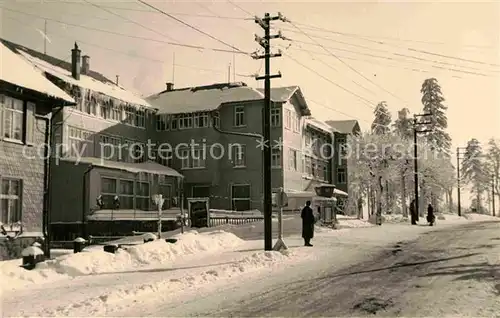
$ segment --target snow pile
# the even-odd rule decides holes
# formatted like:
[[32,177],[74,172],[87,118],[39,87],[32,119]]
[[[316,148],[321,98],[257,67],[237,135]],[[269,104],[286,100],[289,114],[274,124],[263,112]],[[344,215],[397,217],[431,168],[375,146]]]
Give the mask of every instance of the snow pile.
[[136,285],[128,286],[125,288],[118,288],[82,301],[68,305],[59,307],[55,310],[39,312],[39,316],[90,316],[96,316],[108,314],[111,312],[120,310],[130,305],[129,299],[140,302],[140,298],[150,300],[154,297],[165,298],[169,299],[187,289],[194,288],[198,288],[204,285],[213,284],[219,281],[226,280],[261,270],[276,267],[281,267],[285,264],[305,259],[303,253],[297,251],[292,252],[288,251],[284,252],[269,251],[255,252],[226,265],[219,266],[210,268],[208,265],[203,269],[198,271],[194,270],[184,275],[174,276],[167,275],[163,280]]
[[350,228],[356,228],[369,227],[374,225],[370,223],[366,220],[358,219],[354,217],[351,217],[339,215],[340,216],[337,216],[338,223],[339,223],[337,228],[339,229]]
[[19,266],[22,262],[18,260],[0,263],[2,284],[11,288],[20,287],[32,283],[41,283],[71,277],[86,275],[108,273],[130,270],[146,266],[163,265],[185,255],[190,255],[202,252],[216,252],[235,248],[245,242],[233,234],[222,231],[203,233],[193,232],[172,236],[179,240],[174,244],[168,243],[164,240],[159,240],[139,245],[126,247],[118,250],[115,254],[104,252],[101,247],[93,247],[80,253],[64,255],[53,260],[38,264],[34,270],[28,271]]
[[383,216],[382,214],[382,219],[383,223],[404,223],[409,222],[409,218],[407,217],[403,217],[403,215],[401,214],[384,214]]
[[470,221],[500,221],[500,218],[495,216],[483,214],[472,213],[468,213],[463,215],[463,217]]

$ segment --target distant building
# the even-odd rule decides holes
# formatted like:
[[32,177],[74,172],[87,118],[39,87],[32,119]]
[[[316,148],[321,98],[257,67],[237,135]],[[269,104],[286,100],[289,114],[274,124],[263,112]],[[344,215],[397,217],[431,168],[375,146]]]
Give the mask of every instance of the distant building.
[[[49,137],[49,131],[50,115],[53,109],[61,109],[66,106],[74,105],[75,101],[72,97],[45,78],[39,70],[33,68],[31,64],[21,57],[15,54],[8,42],[0,39],[0,215],[0,224],[3,228],[0,232],[0,241],[5,240],[6,235],[13,236],[20,235],[20,245],[30,244],[37,237],[43,237],[43,230],[44,193],[47,189],[47,172],[48,162],[45,158],[43,145]],[[0,243],[0,260],[15,256],[8,253]]]
[[[340,154],[344,153],[343,149],[345,146],[347,139],[348,135],[356,135],[361,133],[361,129],[357,120],[331,120],[325,122],[333,129],[334,133],[334,139],[335,149],[336,153]],[[335,177],[334,182],[337,188],[345,192],[348,192],[348,173],[347,160],[342,158],[342,156],[340,156],[339,160],[335,160]]]
[[[263,189],[262,151],[258,146],[256,137],[239,136],[231,133],[247,133],[262,134],[263,90],[248,87],[245,83],[225,83],[190,88],[174,89],[172,84],[168,84],[166,90],[147,98],[148,102],[158,110],[155,140],[170,144],[173,148],[185,144],[184,159],[174,157],[171,166],[180,171],[185,176],[184,191],[186,197],[208,197],[212,208],[232,210],[248,210],[257,209],[262,211]],[[271,129],[272,151],[272,186],[275,190],[282,187],[289,191],[304,191],[315,180],[328,183],[332,182],[332,158],[321,159],[319,152],[322,144],[331,144],[333,136],[329,126],[311,118],[307,102],[298,86],[272,89]],[[198,144],[198,148],[191,154],[186,146],[192,142]],[[222,145],[224,154],[213,145]],[[328,147],[322,147],[328,153]]]

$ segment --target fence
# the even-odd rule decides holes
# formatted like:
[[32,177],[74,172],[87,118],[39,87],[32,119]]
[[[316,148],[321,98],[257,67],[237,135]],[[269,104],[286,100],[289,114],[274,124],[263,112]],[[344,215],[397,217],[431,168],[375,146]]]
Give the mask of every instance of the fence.
[[262,221],[264,220],[264,216],[258,216],[255,215],[251,216],[211,216],[210,219],[209,223],[209,227],[213,227],[230,224],[231,225],[240,225],[245,224]]

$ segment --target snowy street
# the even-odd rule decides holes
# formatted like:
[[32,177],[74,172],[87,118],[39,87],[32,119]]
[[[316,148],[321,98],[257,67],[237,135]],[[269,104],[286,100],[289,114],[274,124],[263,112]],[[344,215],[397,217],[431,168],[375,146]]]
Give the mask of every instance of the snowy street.
[[[231,287],[205,294],[200,294],[185,303],[163,305],[148,303],[121,314],[129,316],[141,315],[154,316],[241,316],[358,316],[378,314],[385,316],[474,316],[493,317],[500,312],[499,256],[500,222],[485,222],[442,228],[437,227],[427,233],[428,228],[416,227],[409,228],[407,239],[418,239],[404,242],[401,233],[397,235],[393,226],[385,224],[383,228],[373,228],[354,231],[327,255],[313,263],[307,262],[293,268],[287,268],[286,273],[270,274],[246,284],[240,282]],[[358,245],[351,240],[362,232],[377,231],[379,236],[375,236]],[[390,238],[402,240],[387,245]],[[345,249],[350,243],[357,248]],[[317,247],[322,248],[322,242],[317,242]]]
[[[160,240],[120,251],[116,254],[105,253],[98,247],[92,247],[86,252],[61,256],[32,271],[19,269],[19,260],[0,263],[3,293],[1,310],[4,316],[230,316],[359,316],[386,309],[383,315],[421,316],[463,315],[490,316],[500,310],[494,279],[499,263],[500,223],[494,217],[476,215],[467,219],[449,215],[446,220],[440,220],[437,227],[414,226],[394,220],[377,227],[357,219],[342,219],[340,224],[347,228],[336,230],[317,227],[312,248],[304,247],[302,239],[297,234],[284,238],[290,249],[285,253],[262,251],[262,240],[242,240],[241,237],[252,237],[262,231],[262,224],[247,225],[202,233],[192,232],[178,236],[179,242],[171,245]],[[293,225],[297,220],[289,220]]]

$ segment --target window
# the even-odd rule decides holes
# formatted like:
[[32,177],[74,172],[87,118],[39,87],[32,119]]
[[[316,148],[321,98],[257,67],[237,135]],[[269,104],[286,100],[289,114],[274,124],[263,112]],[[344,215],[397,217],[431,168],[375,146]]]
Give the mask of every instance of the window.
[[98,104],[96,98],[92,96],[91,92],[89,89],[87,92],[87,95],[84,101],[84,106],[85,111],[87,114],[96,115],[97,113]]
[[10,224],[18,222],[21,222],[21,211],[22,205],[21,198],[22,190],[21,183],[22,183],[20,179],[1,178],[0,203],[0,214],[1,218],[0,221],[1,223]]
[[271,115],[270,113],[271,125],[273,127],[280,127],[281,125],[281,108],[276,107],[272,107],[274,108],[271,108]]
[[234,108],[234,126],[237,127],[241,127],[246,125],[245,116],[245,108],[242,106],[237,106],[235,107]]
[[163,208],[164,210],[169,209],[172,207],[172,189],[171,185],[167,184],[159,184],[158,189],[159,187],[159,194],[162,194],[162,196],[164,200]]
[[139,210],[148,211],[150,210],[150,201],[151,203],[150,194],[150,186],[149,182],[136,182],[136,192],[135,205],[135,209]]
[[101,102],[100,105],[99,110],[100,108],[100,117],[104,118],[105,119],[110,119],[111,117],[111,107],[109,102]]
[[297,150],[293,149],[289,149],[289,170],[294,171],[298,171],[298,154]]
[[113,160],[117,161],[122,159],[121,146],[121,140],[122,139],[106,135],[100,135],[99,137],[100,151],[100,155],[102,159]]
[[197,128],[204,128],[210,126],[208,125],[209,121],[209,117],[208,113],[198,113],[194,114],[194,127]]
[[337,168],[337,183],[340,184],[345,184],[347,181],[347,177],[345,168]]
[[197,198],[205,198],[210,197],[210,186],[204,185],[193,185],[192,188],[192,197]]
[[171,119],[171,129],[174,130],[178,129],[178,116],[173,116]]
[[24,115],[24,102],[21,100],[2,95],[0,95],[0,112],[3,107],[3,126],[2,137],[14,140],[23,141]]
[[182,163],[181,161],[181,165],[182,169],[188,169],[205,168],[205,158],[203,155],[203,151],[199,149],[185,149],[180,152]]
[[134,107],[130,106],[125,106],[124,109],[125,116],[124,121],[124,123],[131,125],[134,125],[135,123],[135,119],[136,113]]
[[156,119],[156,127],[157,131],[168,131],[170,127],[170,116],[165,114],[155,115]]
[[156,162],[160,164],[165,166],[170,167],[172,166],[172,150],[170,149],[163,149],[159,148],[161,149],[157,149],[156,154]]
[[293,130],[294,132],[299,133],[300,131],[300,117],[296,114],[294,114],[292,118],[292,122]]
[[292,111],[290,109],[286,109],[285,114],[285,121],[284,119],[285,124],[285,128],[287,129],[291,129],[291,123]]
[[281,168],[281,149],[277,148],[273,148],[272,150],[271,148],[271,166],[274,168]]
[[231,192],[232,207],[231,209],[235,211],[247,211],[251,209],[250,189],[250,185],[232,185]]
[[72,157],[77,157],[81,155],[85,155],[89,153],[93,146],[92,133],[88,131],[74,127],[69,126],[68,145],[68,155]]
[[138,163],[144,162],[147,161],[146,147],[145,144],[141,143],[134,143],[132,146],[131,153],[133,161],[133,162]]
[[303,171],[306,175],[311,176],[313,175],[312,162],[312,158],[308,156],[306,156],[304,160],[304,171]]
[[146,114],[145,110],[136,110],[135,115],[135,126],[138,127],[144,128],[146,125]]
[[193,127],[193,118],[192,114],[184,114],[179,116],[178,121],[179,129],[188,129]]
[[344,138],[341,138],[337,139],[338,148],[338,152],[340,156],[339,165],[344,166],[342,165],[347,165],[347,156],[346,141]]
[[219,112],[214,112],[213,115],[213,123],[214,127],[220,128],[220,116]]
[[112,120],[121,121],[122,119],[122,108],[118,105],[113,105],[111,101],[110,103],[111,111],[111,118]]
[[232,150],[232,158],[230,158],[233,164],[233,167],[245,167],[246,165],[246,148],[244,145],[236,144],[231,146]]
[[134,181],[130,180],[116,179],[112,178],[102,177],[101,180],[101,193],[105,209],[114,209],[114,197],[118,196],[119,201],[120,205],[120,209],[134,209]]

